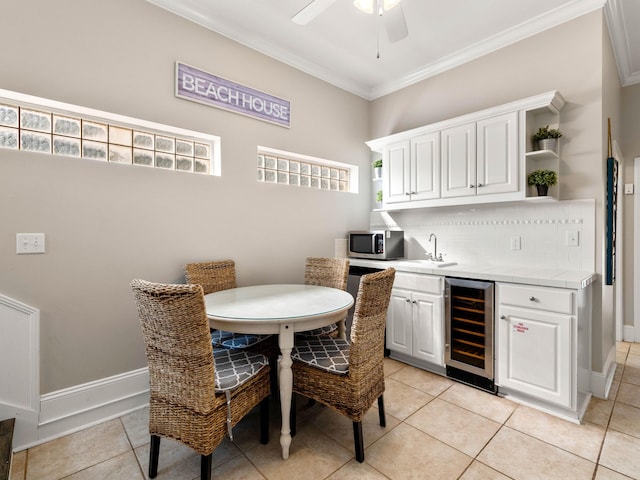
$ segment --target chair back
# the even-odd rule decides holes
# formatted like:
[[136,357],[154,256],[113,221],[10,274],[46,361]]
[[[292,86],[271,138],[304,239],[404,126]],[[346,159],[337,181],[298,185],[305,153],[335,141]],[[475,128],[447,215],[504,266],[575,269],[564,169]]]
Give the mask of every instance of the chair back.
[[349,363],[349,376],[356,375],[382,365],[384,354],[384,344],[386,317],[395,275],[395,268],[389,268],[383,271],[365,275],[361,277],[359,288],[356,299],[350,337],[351,341]]
[[305,285],[315,285],[329,287],[346,290],[349,270],[349,259],[330,258],[310,257],[306,259],[305,280]]
[[184,268],[186,283],[201,285],[205,295],[210,293],[237,287],[236,278],[235,264],[233,260],[218,261],[195,263],[187,264]]
[[151,403],[160,403],[188,409],[201,413],[207,413],[211,408],[215,393],[215,375],[209,324],[206,314],[202,287],[198,285],[174,285],[153,283],[135,278],[131,285],[137,305],[138,314],[141,324],[149,370]]

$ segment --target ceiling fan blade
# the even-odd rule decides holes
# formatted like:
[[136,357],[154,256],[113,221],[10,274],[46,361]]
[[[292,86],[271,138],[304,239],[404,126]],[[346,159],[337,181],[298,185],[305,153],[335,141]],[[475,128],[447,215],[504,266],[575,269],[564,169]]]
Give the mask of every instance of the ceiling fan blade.
[[383,18],[387,32],[388,37],[390,42],[396,42],[403,39],[408,36],[408,30],[404,14],[402,8],[402,2],[384,13]]
[[297,24],[301,25],[305,25],[312,20],[335,2],[337,0],[312,0],[309,4],[292,17],[292,21]]

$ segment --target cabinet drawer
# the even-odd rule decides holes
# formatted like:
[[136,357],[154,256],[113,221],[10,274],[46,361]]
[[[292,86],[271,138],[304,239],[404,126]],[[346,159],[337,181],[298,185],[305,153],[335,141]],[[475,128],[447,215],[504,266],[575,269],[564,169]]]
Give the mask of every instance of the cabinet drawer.
[[574,314],[574,303],[575,293],[571,290],[546,287],[537,287],[525,285],[497,284],[497,299],[499,304],[504,305],[510,305],[541,310],[556,312],[570,315]]
[[443,277],[427,275],[396,272],[393,288],[402,288],[417,291],[432,293],[440,295],[443,291]]

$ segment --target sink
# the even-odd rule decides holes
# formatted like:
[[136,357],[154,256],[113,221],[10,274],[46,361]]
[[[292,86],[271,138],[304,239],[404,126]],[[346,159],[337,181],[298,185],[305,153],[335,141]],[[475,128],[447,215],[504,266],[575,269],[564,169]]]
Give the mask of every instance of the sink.
[[406,262],[411,263],[418,264],[435,268],[450,266],[456,265],[458,262],[444,261],[436,261],[424,259],[418,259],[414,260],[409,260]]

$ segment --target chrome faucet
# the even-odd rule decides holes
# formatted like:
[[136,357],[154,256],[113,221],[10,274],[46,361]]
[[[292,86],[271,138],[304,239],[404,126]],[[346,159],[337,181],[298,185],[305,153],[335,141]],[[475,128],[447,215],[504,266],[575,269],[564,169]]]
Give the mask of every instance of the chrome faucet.
[[435,234],[431,233],[428,240],[430,243],[433,237],[434,247],[434,249],[433,254],[429,253],[427,253],[427,258],[428,260],[437,261],[443,261],[443,259],[442,254],[438,255],[437,250],[437,238]]

